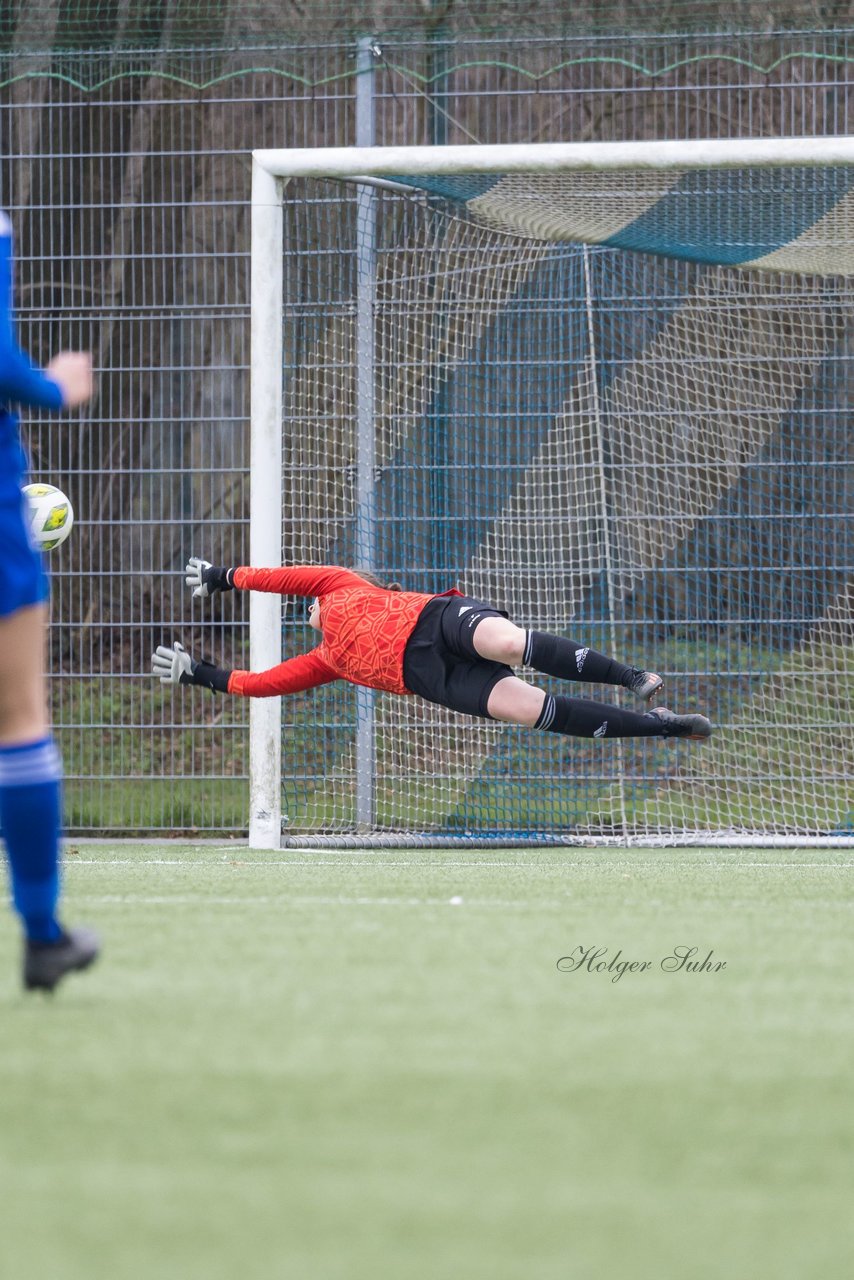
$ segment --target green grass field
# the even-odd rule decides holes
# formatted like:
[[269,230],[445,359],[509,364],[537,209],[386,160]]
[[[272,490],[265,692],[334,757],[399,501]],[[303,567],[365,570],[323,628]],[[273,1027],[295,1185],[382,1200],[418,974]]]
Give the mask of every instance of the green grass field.
[[[10,916],[0,938],[0,1176],[2,1183],[1,1276],[24,1280],[502,1280],[763,1278],[800,1280],[849,1274],[854,1242],[850,1208],[854,1194],[854,851],[595,850],[248,853],[243,846],[72,845],[67,872],[67,916],[99,927],[107,941],[103,961],[90,974],[71,977],[53,999],[19,992],[17,935]],[[556,962],[581,944],[652,964],[640,973],[559,972]],[[663,972],[659,961],[684,944],[727,964],[718,972]]]

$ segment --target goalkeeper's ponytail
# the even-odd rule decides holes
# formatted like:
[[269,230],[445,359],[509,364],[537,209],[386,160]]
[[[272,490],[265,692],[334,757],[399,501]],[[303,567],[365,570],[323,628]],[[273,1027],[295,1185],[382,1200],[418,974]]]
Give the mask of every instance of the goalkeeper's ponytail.
[[385,590],[395,592],[399,592],[403,590],[402,585],[397,582],[387,583],[382,581],[375,575],[369,571],[355,568],[354,572],[361,578],[373,586]]

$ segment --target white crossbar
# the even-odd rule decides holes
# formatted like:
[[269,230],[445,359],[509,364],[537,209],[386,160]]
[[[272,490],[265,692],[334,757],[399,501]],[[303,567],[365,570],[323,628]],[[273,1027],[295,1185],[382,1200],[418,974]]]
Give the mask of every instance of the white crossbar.
[[308,149],[254,150],[253,161],[268,173],[279,178],[302,177],[356,178],[363,175],[380,177],[485,173],[538,172],[616,169],[653,170],[759,167],[854,165],[854,137],[687,140],[466,146],[343,147]]

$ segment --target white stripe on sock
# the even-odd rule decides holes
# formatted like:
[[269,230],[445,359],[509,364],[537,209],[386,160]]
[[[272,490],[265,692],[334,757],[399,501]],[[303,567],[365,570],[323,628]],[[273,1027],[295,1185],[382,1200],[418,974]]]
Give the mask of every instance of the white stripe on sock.
[[62,777],[61,761],[55,742],[51,740],[35,744],[29,748],[0,749],[0,787],[17,787],[58,781]]
[[556,702],[553,695],[546,694],[542,709],[536,727],[541,730],[547,730],[551,725],[554,720],[556,712]]

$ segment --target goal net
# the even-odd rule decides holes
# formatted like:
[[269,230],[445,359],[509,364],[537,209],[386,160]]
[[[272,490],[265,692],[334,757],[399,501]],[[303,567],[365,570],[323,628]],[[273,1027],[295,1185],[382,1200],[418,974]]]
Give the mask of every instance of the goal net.
[[[517,624],[564,635],[665,675],[665,705],[709,714],[717,729],[708,745],[573,739],[467,718],[423,702],[336,685],[252,707],[252,842],[365,840],[714,841],[841,841],[854,835],[854,516],[854,439],[850,427],[854,284],[854,140],[836,140],[825,155],[821,144],[701,143],[583,147],[380,149],[256,154],[253,213],[252,563],[337,563],[362,567],[417,591],[440,592],[453,585],[506,610]],[[265,667],[313,645],[304,601],[252,598],[252,667]],[[620,702],[627,696],[612,688],[569,685],[562,692]]]

